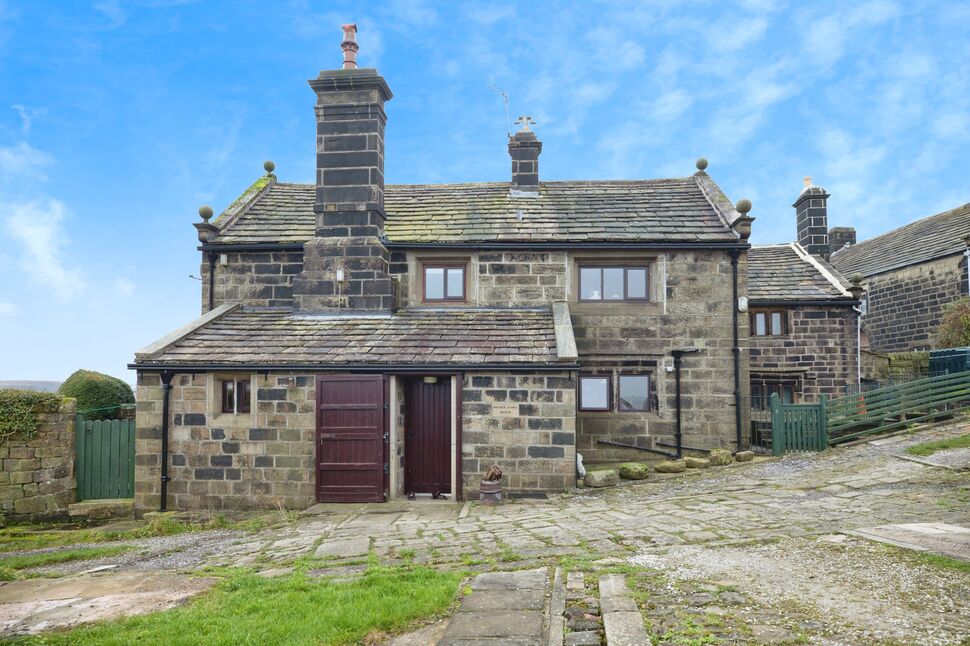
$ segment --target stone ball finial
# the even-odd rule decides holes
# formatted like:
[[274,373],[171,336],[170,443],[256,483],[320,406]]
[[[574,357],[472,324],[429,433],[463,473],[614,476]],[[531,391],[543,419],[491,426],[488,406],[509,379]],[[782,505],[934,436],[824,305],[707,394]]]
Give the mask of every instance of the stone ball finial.
[[857,272],[852,275],[849,280],[855,286],[860,285],[864,279],[864,276],[860,273]]
[[208,222],[213,215],[213,210],[209,205],[204,205],[199,208],[198,212],[203,221]]
[[696,167],[699,171],[705,171],[708,166],[708,160],[702,157],[697,159],[695,163]]
[[967,247],[970,247],[970,234],[966,234],[968,235],[963,236],[963,240]]
[[268,160],[264,162],[263,167],[267,174],[267,175],[271,175],[275,169],[275,164],[272,160]]
[[752,204],[749,199],[743,198],[737,202],[735,207],[737,211],[743,215],[747,215],[752,208]]

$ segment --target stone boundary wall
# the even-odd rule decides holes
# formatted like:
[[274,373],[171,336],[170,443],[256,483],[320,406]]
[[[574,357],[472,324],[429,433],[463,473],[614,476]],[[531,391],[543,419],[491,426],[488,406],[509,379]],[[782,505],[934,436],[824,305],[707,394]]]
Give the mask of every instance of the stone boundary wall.
[[36,435],[28,440],[15,434],[0,444],[0,511],[6,520],[16,522],[60,520],[68,518],[67,507],[76,500],[75,459],[75,429],[76,399],[63,399],[60,408],[39,413],[39,427]]
[[476,500],[483,472],[494,462],[503,469],[503,485],[506,491],[518,492],[562,491],[575,486],[576,380],[569,372],[533,375],[490,373],[465,373],[462,397],[462,489],[465,499]]
[[870,350],[880,353],[902,352],[932,349],[935,344],[937,331],[945,305],[967,294],[967,276],[965,260],[962,256],[952,256],[865,278],[863,285],[868,291],[868,312],[862,321],[870,340]]

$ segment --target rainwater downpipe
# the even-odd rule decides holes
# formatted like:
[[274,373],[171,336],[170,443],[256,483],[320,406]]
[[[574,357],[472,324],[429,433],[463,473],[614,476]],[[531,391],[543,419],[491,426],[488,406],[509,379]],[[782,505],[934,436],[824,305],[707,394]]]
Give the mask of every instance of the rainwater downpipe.
[[675,398],[676,420],[675,438],[676,446],[676,459],[682,458],[683,445],[681,401],[681,361],[684,354],[699,352],[696,348],[692,349],[672,350],[675,378]]
[[860,306],[853,306],[852,309],[857,315],[857,376],[857,385],[861,391],[862,366],[861,365],[861,324],[864,311]]
[[741,398],[740,369],[740,357],[741,349],[739,345],[738,286],[738,269],[741,250],[733,249],[730,251],[732,267],[732,289],[733,297],[732,301],[733,333],[734,388],[736,433],[736,451],[741,451],[742,433]]
[[162,404],[161,447],[161,466],[160,489],[161,497],[159,511],[164,512],[167,510],[167,487],[169,479],[168,470],[169,416],[169,410],[170,394],[172,387],[171,383],[175,373],[165,371],[160,373],[163,397]]

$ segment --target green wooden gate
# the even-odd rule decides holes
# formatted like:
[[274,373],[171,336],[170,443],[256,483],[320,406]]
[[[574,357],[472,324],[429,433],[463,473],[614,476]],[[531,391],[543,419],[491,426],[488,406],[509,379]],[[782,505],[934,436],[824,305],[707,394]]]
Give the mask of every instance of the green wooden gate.
[[827,417],[826,412],[827,396],[823,395],[818,404],[783,404],[778,394],[774,392],[769,399],[772,419],[772,454],[777,456],[793,452],[821,451],[828,447]]
[[119,420],[87,420],[80,413],[76,419],[76,472],[78,500],[125,498],[134,497],[135,421],[131,419]]

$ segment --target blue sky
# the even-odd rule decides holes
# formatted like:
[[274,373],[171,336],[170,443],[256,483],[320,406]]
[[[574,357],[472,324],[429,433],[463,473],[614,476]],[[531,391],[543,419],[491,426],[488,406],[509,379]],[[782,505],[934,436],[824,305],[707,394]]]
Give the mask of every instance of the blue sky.
[[281,181],[310,182],[313,177],[314,98],[305,80],[339,64],[340,23],[358,22],[361,65],[379,67],[396,96],[388,105],[386,175],[389,182],[505,181],[511,172],[505,147],[506,117],[496,86],[509,94],[512,115],[531,114],[542,141],[541,174],[544,179],[641,178],[689,175],[698,156],[710,159],[709,172],[731,199],[752,198],[756,243],[784,242],[794,237],[793,201],[806,174],[830,191],[830,225],[855,225],[863,238],[970,200],[966,163],[970,134],[970,2],[788,2],[765,0],[730,2],[348,2],[0,1],[0,379],[62,379],[79,366],[134,380],[126,367],[136,349],[194,318],[199,313],[199,255],[193,226],[200,203],[220,210],[262,173],[262,161],[273,159]]

